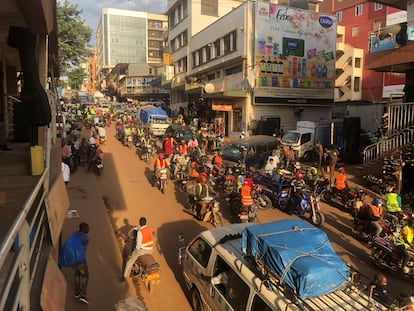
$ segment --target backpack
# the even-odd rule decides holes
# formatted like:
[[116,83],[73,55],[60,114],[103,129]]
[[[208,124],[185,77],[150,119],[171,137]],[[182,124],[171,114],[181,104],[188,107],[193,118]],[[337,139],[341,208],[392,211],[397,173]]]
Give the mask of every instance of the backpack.
[[83,245],[77,234],[78,233],[74,233],[62,244],[59,255],[58,263],[60,267],[70,267],[75,266],[81,263],[86,261],[85,250]]

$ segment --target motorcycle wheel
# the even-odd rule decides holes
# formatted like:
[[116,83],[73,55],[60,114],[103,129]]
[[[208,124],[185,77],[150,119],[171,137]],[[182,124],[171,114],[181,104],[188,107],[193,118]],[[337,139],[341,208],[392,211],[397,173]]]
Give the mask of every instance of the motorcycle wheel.
[[262,210],[266,210],[272,207],[272,201],[266,195],[260,194],[259,193],[257,200],[257,204],[258,208]]
[[150,155],[148,154],[147,153],[145,159],[147,164],[151,163],[150,162]]
[[221,227],[223,225],[223,221],[221,216],[220,213],[216,212],[214,212],[214,214],[213,212],[211,216],[212,218],[212,223],[214,227]]
[[186,184],[182,183],[180,183],[179,188],[180,191],[184,193],[187,193],[186,186]]
[[353,199],[349,200],[345,203],[345,210],[351,213],[353,213],[355,208],[355,200]]
[[327,190],[323,191],[320,194],[321,199],[326,203],[330,203],[332,200],[332,195],[330,191],[325,191]]
[[288,202],[287,201],[283,201],[278,203],[278,208],[283,211],[284,209],[285,211],[288,205]]
[[317,227],[319,227],[323,225],[325,221],[325,217],[323,213],[319,212],[316,212],[314,216],[311,215],[310,219],[312,224],[316,226]]

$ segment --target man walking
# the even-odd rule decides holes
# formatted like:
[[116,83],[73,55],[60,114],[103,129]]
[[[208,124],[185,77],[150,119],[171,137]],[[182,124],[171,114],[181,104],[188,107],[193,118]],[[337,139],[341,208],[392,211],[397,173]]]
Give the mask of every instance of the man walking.
[[[85,255],[85,260],[78,264],[73,267],[75,271],[75,298],[86,304],[90,304],[86,297],[86,291],[88,283],[89,276],[87,263]],[[86,223],[80,223],[78,231],[74,233],[79,239],[84,248],[85,252],[87,247],[89,243],[89,235],[88,237],[89,229],[89,225]]]
[[147,225],[147,221],[145,217],[141,217],[139,220],[139,226],[140,226],[137,230],[136,245],[134,250],[126,263],[125,269],[124,269],[122,281],[125,277],[130,277],[131,270],[133,265],[137,259],[141,256],[145,254],[151,254],[153,251],[154,242],[153,241],[152,228]]

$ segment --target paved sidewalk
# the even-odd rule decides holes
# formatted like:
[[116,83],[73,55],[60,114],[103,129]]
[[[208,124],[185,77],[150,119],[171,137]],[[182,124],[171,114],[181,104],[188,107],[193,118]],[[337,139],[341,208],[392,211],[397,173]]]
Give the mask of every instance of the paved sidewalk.
[[90,242],[86,253],[89,270],[89,281],[87,293],[88,305],[87,305],[74,298],[74,271],[70,268],[63,268],[63,273],[67,281],[66,311],[74,311],[86,309],[93,310],[112,310],[117,301],[118,301],[134,294],[128,290],[134,286],[128,286],[127,282],[121,283],[117,280],[120,274],[121,260],[121,254],[102,196],[99,192],[98,186],[95,177],[92,173],[85,173],[82,167],[75,174],[71,176],[71,180],[67,188],[70,201],[70,209],[76,209],[79,214],[79,218],[66,219],[64,225],[62,233],[62,241],[66,240],[71,233],[77,230],[80,223],[85,222],[89,224],[90,228]]

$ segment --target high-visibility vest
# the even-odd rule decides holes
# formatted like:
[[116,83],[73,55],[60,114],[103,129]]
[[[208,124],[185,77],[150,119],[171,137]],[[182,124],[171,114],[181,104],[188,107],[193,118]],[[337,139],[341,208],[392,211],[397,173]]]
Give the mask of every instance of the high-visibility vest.
[[371,204],[370,206],[373,216],[378,217],[382,217],[380,216],[384,213],[383,212],[382,206],[378,207],[375,207],[377,206]]
[[144,226],[139,229],[142,235],[142,241],[141,248],[144,249],[152,250],[153,248],[153,241],[152,230],[151,228],[147,226]]
[[338,174],[336,177],[335,181],[335,185],[336,189],[341,190],[345,188],[346,186],[346,182],[345,184],[346,179],[345,175],[341,174]]
[[249,205],[253,204],[253,200],[251,196],[251,187],[247,185],[243,185],[241,188],[240,192],[241,194],[241,203],[244,205]]
[[389,212],[399,212],[402,210],[399,203],[398,198],[398,194],[394,193],[388,193],[386,196],[387,201],[386,202],[386,210]]
[[414,236],[414,229],[407,225],[405,226],[404,226],[400,233],[398,238],[395,243],[396,247],[397,246],[403,245],[406,249],[410,248],[410,244],[413,242]]
[[166,165],[166,161],[165,159],[159,160],[161,159],[157,159],[156,162],[155,167],[158,168],[164,168]]

